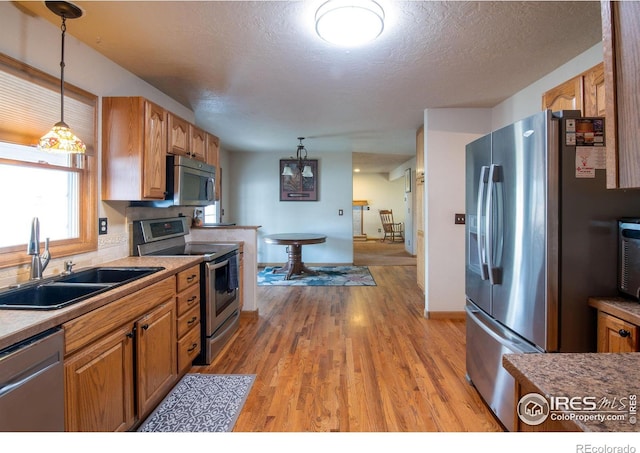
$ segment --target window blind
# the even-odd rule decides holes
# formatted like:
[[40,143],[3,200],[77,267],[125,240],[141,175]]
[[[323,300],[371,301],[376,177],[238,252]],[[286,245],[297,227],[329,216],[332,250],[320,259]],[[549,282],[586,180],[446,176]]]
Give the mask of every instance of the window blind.
[[[31,146],[36,146],[40,137],[50,130],[52,126],[60,120],[60,79],[52,76],[12,58],[0,53],[0,141]],[[65,82],[64,119],[71,129],[86,145],[88,155],[95,155],[97,122],[97,96],[87,92]]]

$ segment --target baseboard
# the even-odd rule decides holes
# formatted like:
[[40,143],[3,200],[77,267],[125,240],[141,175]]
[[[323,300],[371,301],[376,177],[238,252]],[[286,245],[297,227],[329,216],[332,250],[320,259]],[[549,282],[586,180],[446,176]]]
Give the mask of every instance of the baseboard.
[[425,316],[427,319],[438,320],[448,319],[451,320],[465,320],[465,311],[425,311]]
[[260,318],[259,317],[259,310],[257,309],[255,310],[241,310],[240,313],[240,319],[248,319],[252,320]]

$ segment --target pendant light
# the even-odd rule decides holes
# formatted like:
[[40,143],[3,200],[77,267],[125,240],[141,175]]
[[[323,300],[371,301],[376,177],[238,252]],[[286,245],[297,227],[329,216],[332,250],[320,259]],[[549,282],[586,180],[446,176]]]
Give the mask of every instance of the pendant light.
[[60,64],[61,74],[60,78],[61,108],[60,121],[54,125],[52,129],[39,140],[38,149],[42,151],[57,153],[67,153],[82,154],[86,152],[86,147],[82,140],[75,135],[64,121],[64,57],[66,25],[66,19],[74,19],[82,16],[82,10],[73,4],[63,1],[46,1],[45,4],[49,10],[62,18],[62,23],[61,27],[62,33],[61,60]]
[[[303,137],[298,137],[299,142],[296,153],[297,165],[296,170],[300,172],[303,177],[313,177],[313,172],[311,166],[307,161],[307,151],[302,143]],[[284,170],[283,168],[282,176],[293,176],[294,172],[289,165],[285,165]],[[302,156],[304,151],[304,157]]]

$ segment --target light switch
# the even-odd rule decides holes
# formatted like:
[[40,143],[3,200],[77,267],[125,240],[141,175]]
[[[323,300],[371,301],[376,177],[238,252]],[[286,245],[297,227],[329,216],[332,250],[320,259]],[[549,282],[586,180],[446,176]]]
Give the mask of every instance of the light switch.
[[339,209],[338,211],[338,215],[341,216],[343,215],[343,209]]

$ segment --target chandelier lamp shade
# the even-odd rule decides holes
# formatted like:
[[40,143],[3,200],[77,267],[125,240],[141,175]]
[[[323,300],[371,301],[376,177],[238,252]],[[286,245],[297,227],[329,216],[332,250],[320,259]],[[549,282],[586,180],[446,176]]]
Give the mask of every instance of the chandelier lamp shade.
[[383,8],[374,0],[329,0],[322,4],[316,12],[315,18],[316,32],[324,40],[333,44],[346,47],[353,47],[361,45],[376,39],[384,29],[385,14]]
[[307,151],[302,143],[303,137],[298,137],[299,143],[297,147],[296,156],[297,163],[294,170],[289,165],[285,165],[284,170],[283,168],[282,176],[294,176],[294,171],[301,172],[302,177],[314,177],[311,167],[307,161],[308,155]]
[[86,151],[86,147],[82,140],[73,134],[69,127],[64,121],[64,70],[65,66],[64,59],[66,24],[66,19],[74,19],[82,16],[82,10],[73,4],[63,1],[46,1],[45,3],[48,9],[62,18],[62,23],[61,27],[62,35],[61,58],[60,66],[61,74],[60,78],[61,108],[60,119],[47,134],[40,138],[38,145],[39,150],[48,152],[59,153],[84,154]]

